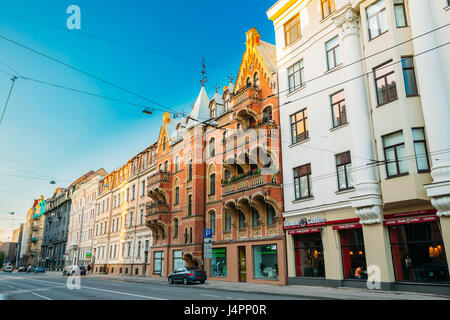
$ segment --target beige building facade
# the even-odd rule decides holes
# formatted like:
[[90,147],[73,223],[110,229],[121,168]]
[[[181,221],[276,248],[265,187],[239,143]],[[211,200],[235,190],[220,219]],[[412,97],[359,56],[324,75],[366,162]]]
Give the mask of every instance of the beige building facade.
[[450,282],[446,249],[450,248],[450,213],[449,209],[450,181],[450,109],[448,96],[450,63],[445,57],[450,55],[449,32],[444,27],[450,20],[448,1],[404,0],[377,0],[365,1],[331,0],[287,1],[279,0],[266,12],[275,27],[279,76],[285,210],[283,214],[287,249],[288,283],[362,287],[448,293]]

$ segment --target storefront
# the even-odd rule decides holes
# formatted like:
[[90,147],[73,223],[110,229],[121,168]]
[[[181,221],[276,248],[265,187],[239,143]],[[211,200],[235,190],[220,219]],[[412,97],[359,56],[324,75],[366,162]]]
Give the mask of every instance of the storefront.
[[[441,229],[440,221],[434,209],[391,213],[384,215],[383,223],[377,225],[362,225],[352,211],[331,214],[325,213],[321,216],[307,216],[300,218],[285,219],[284,228],[286,233],[288,278],[288,284],[315,285],[336,287],[345,286],[367,288],[368,272],[369,267],[377,266],[380,251],[387,253],[390,278],[390,282],[382,281],[383,289],[420,291],[427,292],[442,292],[450,289],[450,280],[447,260],[442,232],[449,232]],[[383,233],[387,241],[381,241]]]

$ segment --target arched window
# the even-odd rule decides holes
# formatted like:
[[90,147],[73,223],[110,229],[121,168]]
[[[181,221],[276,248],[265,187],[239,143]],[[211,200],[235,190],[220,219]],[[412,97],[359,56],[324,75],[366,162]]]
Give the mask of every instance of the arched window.
[[176,217],[174,220],[174,238],[178,238],[178,220]]
[[276,223],[276,214],[275,210],[272,205],[271,205],[267,203],[266,205],[267,223],[268,225],[272,225]]
[[167,172],[168,172],[169,168],[168,167],[168,160],[166,160],[164,164],[164,171]]
[[214,157],[215,155],[215,139],[213,138],[211,138],[209,142],[209,149],[210,157]]
[[208,195],[215,195],[215,176],[216,178],[215,174],[211,174],[210,179],[210,194]]
[[212,233],[215,233],[215,212],[212,211],[210,214],[209,219],[210,217],[210,228],[212,229]]
[[245,228],[245,216],[242,211],[239,210],[238,212],[239,216],[239,228],[241,229]]
[[189,229],[189,243],[192,243],[193,239],[192,228],[191,226]]
[[251,85],[251,80],[249,76],[246,80],[246,85],[247,87]]
[[175,160],[175,172],[178,172],[180,169],[180,158],[178,155]]
[[166,136],[164,136],[163,141],[163,151],[167,150],[166,149]]
[[268,107],[266,107],[263,111],[263,122],[267,122],[271,120],[272,120],[272,107],[270,106]]
[[225,180],[230,178],[230,173],[228,169],[226,169],[225,168],[224,173]]
[[241,167],[243,166],[237,165],[237,173],[239,174],[243,174],[244,173],[244,169]]
[[179,204],[179,188],[178,185],[175,189],[175,199],[174,204],[177,205]]
[[229,212],[225,212],[225,231],[231,231],[231,214]]
[[162,164],[160,164],[159,167],[159,171],[161,174],[162,170]]
[[187,243],[188,241],[188,235],[187,228],[185,228],[184,233],[184,243]]
[[193,169],[192,164],[192,160],[191,158],[188,162],[188,181],[191,181],[192,179],[192,171]]
[[258,211],[253,207],[251,207],[252,211],[252,226],[255,227],[259,225],[259,217],[260,219]]
[[254,75],[254,80],[253,82],[255,87],[258,88],[259,88],[260,84],[259,79],[259,74],[257,71]]

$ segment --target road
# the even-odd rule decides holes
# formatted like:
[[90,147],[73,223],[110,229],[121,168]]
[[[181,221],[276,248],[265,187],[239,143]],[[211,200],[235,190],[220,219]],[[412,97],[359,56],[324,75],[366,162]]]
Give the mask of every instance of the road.
[[253,293],[235,292],[213,289],[193,288],[194,284],[186,286],[182,284],[169,285],[168,283],[161,283],[157,284],[128,282],[109,279],[95,279],[87,277],[80,277],[79,289],[75,287],[76,283],[72,282],[67,285],[68,280],[74,280],[67,277],[44,274],[24,273],[8,273],[0,272],[0,300],[222,300],[307,300],[296,297]]

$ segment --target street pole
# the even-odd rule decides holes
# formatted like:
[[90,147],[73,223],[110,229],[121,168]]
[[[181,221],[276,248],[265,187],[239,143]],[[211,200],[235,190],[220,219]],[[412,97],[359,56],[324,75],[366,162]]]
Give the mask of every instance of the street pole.
[[5,106],[3,110],[2,115],[0,119],[0,125],[2,121],[5,113],[6,111],[7,106],[13,89],[15,82],[18,78],[15,76],[14,75],[11,79],[12,83],[8,96],[6,101]]

